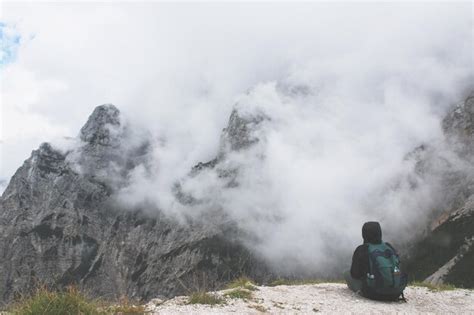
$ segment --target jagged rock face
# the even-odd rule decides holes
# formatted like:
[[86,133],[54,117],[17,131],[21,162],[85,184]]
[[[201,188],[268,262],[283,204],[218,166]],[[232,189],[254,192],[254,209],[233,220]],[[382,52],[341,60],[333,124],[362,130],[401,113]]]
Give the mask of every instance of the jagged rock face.
[[82,141],[92,144],[98,144],[106,146],[110,146],[115,144],[119,141],[118,134],[115,129],[121,125],[120,118],[120,112],[113,104],[107,104],[106,105],[102,105],[96,108],[84,126],[80,129],[80,137]]
[[80,136],[81,144],[75,151],[68,154],[68,159],[78,172],[85,176],[92,177],[105,183],[110,186],[117,186],[126,184],[123,181],[129,171],[139,164],[146,165],[146,159],[149,149],[149,144],[147,139],[135,139],[132,130],[124,123],[121,120],[120,112],[114,105],[106,104],[97,107],[90,116],[87,122],[80,130]]
[[[42,144],[18,170],[12,178],[0,201],[0,299],[4,302],[10,301],[16,293],[30,289],[40,283],[62,286],[70,284],[77,284],[96,296],[115,298],[121,295],[137,298],[146,299],[160,295],[172,296],[194,288],[197,276],[210,287],[216,287],[236,276],[245,273],[260,278],[264,273],[264,267],[233,238],[232,228],[215,224],[207,217],[181,224],[148,205],[138,209],[124,209],[114,202],[113,193],[127,178],[127,170],[146,159],[147,143],[138,143],[133,150],[125,150],[122,141],[127,135],[127,127],[122,124],[119,111],[112,105],[98,106],[81,131],[80,138],[83,143],[74,151],[62,153],[48,144]],[[119,180],[110,180],[111,176],[119,177]],[[112,168],[121,170],[110,173]]]
[[[418,169],[420,173],[427,173],[435,169],[441,170],[444,202],[440,207],[444,207],[438,218],[432,223],[432,229],[425,238],[415,245],[407,263],[407,267],[413,278],[419,280],[425,280],[436,284],[444,282],[470,288],[474,287],[474,237],[474,186],[472,153],[474,153],[474,98],[470,95],[463,103],[459,104],[449,113],[443,121],[443,129],[447,138],[448,144],[456,156],[449,161],[440,157],[433,148],[424,148],[425,154],[418,163]],[[431,164],[437,164],[436,168]]]
[[454,148],[461,154],[465,156],[474,153],[474,92],[463,102],[458,104],[453,111],[448,114],[443,121],[443,128]]
[[97,107],[89,118],[86,124],[81,128],[80,135],[80,139],[83,143],[81,148],[78,160],[83,172],[91,174],[108,170],[111,163],[123,164],[123,157],[120,151],[121,140],[124,136],[124,131],[120,119],[120,114],[118,110],[115,106],[109,104]]

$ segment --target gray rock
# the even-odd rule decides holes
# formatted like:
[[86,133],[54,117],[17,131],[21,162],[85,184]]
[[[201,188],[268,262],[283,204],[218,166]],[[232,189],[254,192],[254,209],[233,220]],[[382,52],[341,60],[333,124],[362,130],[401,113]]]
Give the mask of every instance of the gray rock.
[[226,151],[237,151],[248,148],[258,142],[259,140],[255,133],[261,123],[268,118],[262,114],[250,115],[249,114],[242,116],[237,109],[234,109],[231,114],[229,119],[228,126],[223,131],[221,138],[221,140],[219,156],[224,155]]
[[471,159],[474,152],[474,90],[464,101],[457,104],[453,110],[447,114],[443,121],[443,130],[447,136],[448,140],[457,152],[467,158]]
[[114,144],[118,144],[120,134],[117,131],[121,124],[120,119],[120,112],[113,104],[105,104],[95,108],[95,109],[84,126],[80,129],[80,139],[89,144],[96,144],[106,146],[113,146]]

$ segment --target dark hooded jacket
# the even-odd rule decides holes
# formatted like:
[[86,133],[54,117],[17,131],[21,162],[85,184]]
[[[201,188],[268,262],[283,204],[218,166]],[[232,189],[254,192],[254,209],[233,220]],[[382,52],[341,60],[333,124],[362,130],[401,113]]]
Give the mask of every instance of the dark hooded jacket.
[[[353,255],[352,261],[351,270],[350,270],[352,278],[363,280],[369,272],[369,268],[368,243],[376,244],[380,244],[382,241],[382,233],[380,225],[378,222],[366,222],[362,228],[362,233],[364,244],[357,247]],[[386,244],[393,248],[390,244]]]

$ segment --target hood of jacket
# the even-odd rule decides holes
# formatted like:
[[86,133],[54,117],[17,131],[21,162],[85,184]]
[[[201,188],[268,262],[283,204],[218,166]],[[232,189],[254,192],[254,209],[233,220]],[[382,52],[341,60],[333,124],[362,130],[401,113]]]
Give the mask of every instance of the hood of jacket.
[[382,239],[382,233],[380,224],[377,222],[365,222],[362,228],[362,234],[364,241],[364,243],[368,243],[377,244],[381,243]]

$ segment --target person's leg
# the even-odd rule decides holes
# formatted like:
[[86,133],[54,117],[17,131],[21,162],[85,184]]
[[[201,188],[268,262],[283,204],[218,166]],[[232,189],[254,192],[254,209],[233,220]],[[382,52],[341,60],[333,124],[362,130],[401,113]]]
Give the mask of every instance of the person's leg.
[[355,292],[357,292],[361,290],[362,288],[362,281],[351,277],[350,271],[346,271],[345,273],[344,271],[344,278],[349,288],[350,289]]

